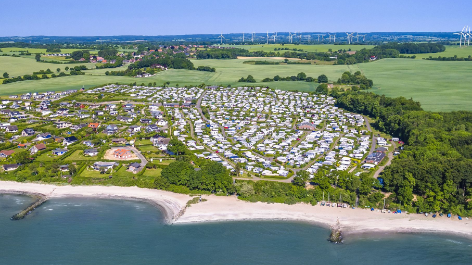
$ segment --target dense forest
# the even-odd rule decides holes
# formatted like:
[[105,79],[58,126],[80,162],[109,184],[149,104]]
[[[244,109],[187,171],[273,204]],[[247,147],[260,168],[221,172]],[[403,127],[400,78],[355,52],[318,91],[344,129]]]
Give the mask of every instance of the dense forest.
[[384,190],[391,193],[394,201],[405,206],[415,206],[419,212],[450,212],[465,215],[470,215],[472,208],[471,198],[472,170],[472,112],[461,112],[439,113],[423,111],[419,103],[412,100],[400,97],[395,99],[364,92],[347,92],[342,94],[336,94],[338,106],[351,111],[371,116],[376,119],[375,126],[382,131],[399,137],[407,143],[403,152],[386,168],[381,176],[384,179]]
[[445,52],[446,48],[443,44],[439,43],[390,43],[384,44],[377,46],[377,48],[386,49],[393,49],[397,50],[401,54],[412,54],[431,53]]

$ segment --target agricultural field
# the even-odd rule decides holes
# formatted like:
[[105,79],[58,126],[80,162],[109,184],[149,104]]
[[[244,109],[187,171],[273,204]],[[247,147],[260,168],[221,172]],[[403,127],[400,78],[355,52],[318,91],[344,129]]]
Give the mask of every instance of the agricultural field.
[[439,56],[444,57],[454,57],[455,54],[459,57],[468,57],[470,54],[472,57],[472,46],[466,47],[452,46],[448,45],[450,46],[446,46],[446,51],[439,53],[437,53],[415,54],[417,59],[429,58],[430,56],[434,58]]
[[470,73],[472,70],[472,62],[447,62],[420,60],[404,59],[384,59],[379,61],[351,66],[351,71],[361,70],[366,76],[374,81],[374,87],[371,92],[392,97],[402,96],[407,98],[411,98],[420,102],[425,110],[437,111],[472,110],[472,91],[470,87],[472,80]]
[[[341,65],[282,64],[278,65],[257,65],[244,63],[247,59],[241,60],[192,60],[195,66],[208,66],[216,68],[216,72],[195,71],[170,69],[147,78],[137,78],[121,76],[106,76],[105,72],[110,69],[87,70],[85,75],[63,77],[48,79],[17,82],[4,85],[0,85],[0,95],[19,94],[29,92],[60,91],[84,87],[88,88],[109,83],[118,83],[127,84],[131,83],[146,84],[156,82],[159,86],[168,81],[174,86],[198,85],[204,83],[208,85],[230,85],[235,86],[244,85],[267,86],[285,90],[314,91],[318,84],[310,82],[261,82],[263,78],[272,77],[276,75],[285,76],[295,75],[300,72],[305,72],[308,76],[317,77],[322,74],[327,75],[330,81],[336,81],[344,71],[362,71],[366,76],[374,81],[372,92],[394,97],[401,96],[420,101],[424,109],[435,111],[472,110],[472,93],[469,88],[472,78],[469,74],[472,69],[472,62],[447,62],[406,59],[385,59],[374,62],[347,66]],[[22,74],[29,74],[34,71],[50,69],[54,71],[58,67],[62,69],[67,65],[39,63],[32,59],[12,57],[0,57],[0,74],[6,71],[12,76]],[[458,51],[465,53],[472,52],[472,48],[464,48],[460,49],[452,46],[441,55]],[[252,74],[258,83],[240,83],[236,81],[242,77],[246,77]],[[250,60],[276,60],[264,58]],[[112,70],[122,70],[118,68]]]
[[[31,74],[36,71],[50,69],[54,72],[56,72],[56,68],[61,68],[62,72],[66,66],[72,67],[76,64],[58,64],[48,63],[36,62],[34,58],[13,57],[9,56],[0,56],[0,76],[5,72],[9,73],[10,77],[28,74],[32,75]],[[94,64],[84,63],[88,68],[94,67]]]
[[330,49],[334,51],[341,49],[350,50],[348,49],[355,50],[360,50],[364,48],[369,49],[374,47],[374,45],[337,45],[331,44],[309,45],[285,44],[284,45],[278,44],[259,44],[255,45],[222,45],[229,47],[241,48],[246,49],[250,51],[262,51],[269,52],[274,51],[275,48],[280,48],[297,49],[301,49],[307,52],[328,52]]

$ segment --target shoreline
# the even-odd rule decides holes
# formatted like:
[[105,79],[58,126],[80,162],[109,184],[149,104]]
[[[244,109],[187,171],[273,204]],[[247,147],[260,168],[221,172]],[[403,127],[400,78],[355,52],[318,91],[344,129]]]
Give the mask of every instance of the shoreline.
[[434,219],[420,214],[391,214],[363,209],[358,209],[316,206],[305,204],[288,205],[284,204],[271,204],[259,202],[254,203],[240,200],[233,196],[202,195],[205,201],[187,207],[187,203],[192,197],[188,195],[180,194],[159,190],[131,187],[103,186],[59,186],[47,184],[22,183],[6,181],[0,181],[0,193],[27,195],[42,195],[51,199],[65,197],[89,197],[111,199],[137,200],[149,203],[159,208],[164,214],[168,224],[179,225],[202,223],[231,222],[240,221],[273,221],[300,222],[312,224],[329,229],[339,219],[342,231],[346,235],[358,235],[374,233],[404,233],[427,233],[446,234],[464,237],[472,239],[472,220],[465,219],[461,221],[456,218],[438,217]]

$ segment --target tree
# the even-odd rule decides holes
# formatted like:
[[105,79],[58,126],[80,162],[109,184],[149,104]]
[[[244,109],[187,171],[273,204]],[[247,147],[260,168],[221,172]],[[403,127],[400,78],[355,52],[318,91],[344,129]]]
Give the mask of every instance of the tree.
[[252,75],[248,75],[247,79],[246,77],[246,82],[253,83],[257,82],[256,81]]
[[4,73],[3,74],[3,78],[9,78],[9,74],[6,72]]
[[69,172],[71,176],[75,175],[77,171],[77,169],[73,164],[69,164]]
[[319,76],[318,79],[318,83],[328,83],[328,77],[325,75],[323,74]]
[[61,70],[62,69],[58,68],[55,70],[59,73]]
[[307,171],[298,171],[296,176],[294,178],[292,182],[294,185],[304,187],[306,186],[306,182],[308,181],[309,177],[309,175]]
[[325,94],[325,95],[328,94],[328,88],[327,84],[320,84],[316,89],[315,91],[316,93]]
[[305,73],[303,72],[301,72],[297,74],[297,79],[300,80],[306,80],[306,78],[307,78]]
[[35,56],[35,60],[39,62],[41,59],[41,54],[37,53]]
[[65,71],[68,71],[69,69],[69,67],[67,65],[65,68]]
[[239,176],[240,172],[242,167],[241,168],[241,163],[237,163],[235,167],[235,172],[236,176]]
[[12,155],[14,161],[19,164],[26,164],[30,162],[30,160],[29,153],[27,152],[16,152],[18,153],[14,153],[13,156]]
[[253,186],[250,184],[246,182],[240,182],[236,183],[236,189],[238,194],[243,197],[247,198],[252,196],[255,195],[255,191]]

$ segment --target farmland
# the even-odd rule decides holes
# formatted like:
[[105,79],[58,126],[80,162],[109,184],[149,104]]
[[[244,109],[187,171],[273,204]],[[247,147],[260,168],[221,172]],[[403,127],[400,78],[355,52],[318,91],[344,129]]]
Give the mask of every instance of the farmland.
[[417,59],[421,59],[430,57],[430,56],[434,58],[439,56],[444,57],[453,57],[457,54],[457,57],[468,57],[470,54],[472,57],[472,46],[467,47],[451,46],[446,46],[446,51],[439,53],[437,53],[415,54]]
[[[51,69],[54,73],[58,67],[63,71],[66,66],[72,67],[76,65],[67,64],[67,65],[47,63],[37,62],[32,58],[15,57],[7,56],[0,56],[0,74],[3,74],[4,72],[8,72],[10,76],[16,76],[28,74],[32,74],[35,71]],[[95,64],[85,63],[83,64],[90,68]]]
[[351,66],[352,71],[360,70],[367,76],[374,81],[374,88],[372,92],[393,97],[403,96],[407,98],[412,98],[420,102],[425,110],[440,111],[467,110],[472,110],[472,92],[470,88],[472,77],[469,73],[472,71],[472,62],[443,62],[422,60],[400,59],[385,59],[376,62]]
[[343,50],[348,50],[350,49],[354,51],[356,50],[360,50],[364,48],[369,49],[375,47],[372,45],[336,45],[332,44],[314,45],[308,45],[286,44],[283,45],[279,44],[271,44],[267,45],[263,44],[258,44],[256,45],[222,45],[229,47],[241,48],[246,49],[252,52],[255,51],[262,51],[269,52],[274,51],[275,48],[280,48],[297,49],[301,49],[307,52],[328,52],[330,49],[334,51],[342,49]]
[[[295,75],[300,72],[305,72],[307,76],[316,77],[322,74],[327,75],[330,81],[336,81],[344,71],[362,71],[366,76],[374,81],[373,92],[393,97],[402,96],[420,101],[424,109],[436,111],[472,110],[471,98],[472,94],[469,88],[472,78],[469,74],[472,69],[472,62],[446,62],[405,59],[385,59],[375,62],[353,65],[313,65],[295,64],[263,65],[245,64],[245,60],[192,60],[195,66],[208,66],[216,68],[216,72],[208,72],[170,69],[148,78],[137,78],[122,76],[105,76],[107,69],[91,70],[84,71],[85,75],[61,77],[59,78],[17,82],[0,86],[0,95],[7,95],[15,93],[54,91],[92,87],[108,83],[154,83],[161,85],[166,81],[175,86],[198,85],[204,83],[208,85],[230,85],[234,86],[243,85],[269,86],[285,90],[314,91],[318,84],[310,82],[273,82],[265,83],[261,82],[263,78],[272,77],[276,75],[285,76]],[[58,67],[62,69],[67,65],[39,63],[33,59],[4,56],[0,58],[0,73],[7,71],[12,75],[29,74],[35,71],[49,68],[54,71]],[[237,82],[238,78],[253,75],[257,82],[248,84]],[[460,50],[464,54],[472,50],[471,48],[464,48],[448,47],[445,53],[453,53]],[[269,58],[251,60],[275,60]]]

